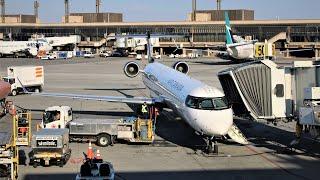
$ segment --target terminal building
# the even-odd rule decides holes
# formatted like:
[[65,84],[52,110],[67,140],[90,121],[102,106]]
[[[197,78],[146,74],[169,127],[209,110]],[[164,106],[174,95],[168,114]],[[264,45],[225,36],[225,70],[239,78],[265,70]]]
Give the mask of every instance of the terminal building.
[[[184,47],[192,47],[196,48],[207,49],[220,44],[224,44],[225,40],[224,10],[206,10],[204,11],[195,11],[195,19],[193,19],[194,13],[189,14],[186,21],[172,22],[123,22],[123,15],[119,13],[71,13],[69,16],[69,23],[44,23],[28,22],[24,23],[20,22],[10,22],[0,23],[0,34],[2,34],[4,39],[10,34],[12,39],[17,40],[27,40],[34,34],[42,34],[48,37],[57,36],[80,35],[82,40],[86,42],[87,46],[94,46],[102,43],[87,43],[90,42],[103,42],[102,40],[107,38],[108,34],[144,34],[148,31],[155,34],[184,35],[188,35],[192,38],[177,38],[174,43],[171,39],[160,39],[160,48],[171,50],[176,48],[176,43]],[[254,20],[254,11],[250,10],[228,10],[230,15],[232,29],[234,33],[247,39],[256,39],[262,42],[266,40],[270,40],[275,43],[277,49],[298,49],[302,48],[319,49],[320,31],[320,19],[295,19],[287,20],[283,19],[265,20]],[[310,56],[314,56],[313,49]]]
[[[119,22],[123,22],[123,17],[122,13],[112,13],[109,12],[105,13],[69,13],[71,14],[67,17],[69,22],[70,23],[102,23]],[[62,22],[65,23],[66,16],[65,15],[62,19]]]

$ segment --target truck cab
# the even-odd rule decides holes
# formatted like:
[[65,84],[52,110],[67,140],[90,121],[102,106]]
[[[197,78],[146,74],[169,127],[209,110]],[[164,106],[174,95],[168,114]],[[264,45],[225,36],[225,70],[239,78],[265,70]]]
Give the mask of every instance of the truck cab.
[[66,124],[73,119],[72,108],[68,106],[54,106],[52,107],[48,107],[43,114],[43,116],[41,124],[41,128],[66,128]]
[[14,77],[3,77],[3,81],[8,82],[11,86],[11,95],[16,96],[18,92],[17,91],[18,87],[16,83],[16,81]]

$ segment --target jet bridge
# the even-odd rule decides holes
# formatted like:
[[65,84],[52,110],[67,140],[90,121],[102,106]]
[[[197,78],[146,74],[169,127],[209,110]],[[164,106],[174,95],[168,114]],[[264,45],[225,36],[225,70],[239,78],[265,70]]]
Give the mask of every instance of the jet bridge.
[[285,70],[279,67],[271,61],[265,60],[263,61],[259,61],[243,64],[233,68],[220,72],[218,76],[226,96],[233,106],[234,113],[239,116],[249,115],[256,120],[261,119],[273,120],[286,117],[285,100],[284,96],[285,84],[284,80],[285,78]]
[[320,78],[320,67],[317,62],[309,61],[295,61],[291,66],[279,66],[271,60],[261,60],[242,64],[232,68],[219,72],[218,75],[220,82],[228,100],[232,104],[235,115],[240,116],[250,117],[256,120],[266,120],[275,122],[276,120],[296,118],[299,114],[299,108],[303,106],[304,94],[304,88],[319,86]]

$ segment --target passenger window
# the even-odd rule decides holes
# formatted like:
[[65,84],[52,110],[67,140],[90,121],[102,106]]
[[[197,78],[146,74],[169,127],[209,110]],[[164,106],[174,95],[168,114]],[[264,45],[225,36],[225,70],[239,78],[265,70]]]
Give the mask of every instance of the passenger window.
[[275,88],[275,93],[277,97],[284,97],[284,85],[282,84],[277,84]]

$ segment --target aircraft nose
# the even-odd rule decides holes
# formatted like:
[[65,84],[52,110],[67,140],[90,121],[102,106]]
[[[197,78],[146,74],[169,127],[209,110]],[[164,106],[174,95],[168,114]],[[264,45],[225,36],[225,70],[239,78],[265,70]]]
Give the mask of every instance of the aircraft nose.
[[210,115],[208,114],[201,118],[203,122],[203,126],[202,129],[205,134],[213,136],[222,135],[226,135],[233,124],[233,114],[231,109],[225,109],[227,110],[215,111],[210,112]]

